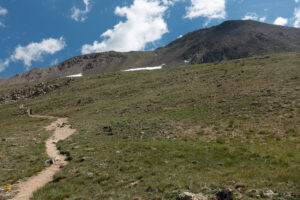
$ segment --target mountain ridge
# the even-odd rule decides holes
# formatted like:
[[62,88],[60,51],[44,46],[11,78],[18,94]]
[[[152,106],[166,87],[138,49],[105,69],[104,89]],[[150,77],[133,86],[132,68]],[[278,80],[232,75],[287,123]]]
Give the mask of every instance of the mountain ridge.
[[87,75],[124,70],[132,68],[158,66],[163,64],[167,67],[190,65],[203,63],[218,62],[224,60],[229,60],[249,57],[273,53],[300,51],[300,29],[269,24],[248,20],[231,20],[223,22],[219,25],[194,31],[187,34],[163,47],[160,47],[152,51],[113,52],[115,51],[89,54],[73,57],[57,65],[47,68],[36,68],[22,74],[18,74],[0,82],[0,86],[38,81],[47,81],[72,75],[81,73]]

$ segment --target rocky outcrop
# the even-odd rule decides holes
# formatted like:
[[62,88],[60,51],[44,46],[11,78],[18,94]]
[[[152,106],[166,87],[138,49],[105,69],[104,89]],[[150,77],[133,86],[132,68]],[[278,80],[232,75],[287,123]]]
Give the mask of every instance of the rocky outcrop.
[[31,87],[26,87],[22,89],[12,91],[8,93],[1,96],[0,97],[0,104],[4,104],[17,101],[18,100],[26,98],[33,98],[42,95],[46,94],[52,91],[60,88],[64,86],[69,85],[72,80],[73,79],[69,79],[59,84],[52,84],[48,82],[46,83],[43,82],[35,85]]
[[299,199],[300,196],[294,193],[289,192],[281,193],[276,192],[266,188],[264,189],[246,189],[245,185],[238,184],[235,188],[235,189],[228,188],[224,189],[212,187],[213,188],[203,188],[201,191],[203,192],[197,194],[189,192],[184,192],[178,195],[175,199],[178,200],[224,200],[245,199],[254,199],[252,198],[259,199]]

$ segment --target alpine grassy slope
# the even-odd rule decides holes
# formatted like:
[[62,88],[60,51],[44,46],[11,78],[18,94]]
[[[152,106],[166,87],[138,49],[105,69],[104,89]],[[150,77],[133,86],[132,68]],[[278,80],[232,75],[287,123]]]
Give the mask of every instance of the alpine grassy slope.
[[[51,134],[42,129],[50,120],[28,118],[19,107],[22,103],[27,107],[31,107],[35,113],[70,118],[71,125],[78,130],[72,137],[58,144],[61,151],[68,154],[71,160],[70,164],[55,176],[55,180],[36,192],[32,199],[175,199],[178,194],[185,191],[213,195],[221,188],[233,188],[237,199],[253,199],[264,196],[264,190],[269,189],[275,192],[274,199],[300,199],[300,100],[299,96],[300,86],[300,53],[284,53],[258,57],[183,67],[167,68],[158,71],[116,72],[73,79],[70,84],[36,98],[22,100],[0,106],[0,127],[1,149],[0,185],[9,185],[42,169],[46,159],[42,142]],[[7,92],[5,88],[1,89],[0,93]]]

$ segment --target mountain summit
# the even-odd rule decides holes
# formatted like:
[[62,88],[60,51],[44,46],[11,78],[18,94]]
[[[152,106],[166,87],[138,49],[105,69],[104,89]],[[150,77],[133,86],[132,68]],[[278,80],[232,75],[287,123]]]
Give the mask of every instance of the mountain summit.
[[64,77],[75,74],[80,74],[87,75],[99,73],[116,71],[139,67],[160,66],[164,64],[165,67],[180,66],[194,64],[214,62],[243,58],[271,53],[300,51],[300,29],[269,24],[248,20],[234,20],[232,21],[226,21],[219,25],[210,28],[202,29],[189,33],[165,46],[152,51],[128,52],[124,53],[116,52],[111,52],[97,53],[79,56],[69,59],[55,66],[48,68],[37,68],[23,74],[18,74],[8,79],[0,81],[0,85],[5,85],[38,81],[45,81]]

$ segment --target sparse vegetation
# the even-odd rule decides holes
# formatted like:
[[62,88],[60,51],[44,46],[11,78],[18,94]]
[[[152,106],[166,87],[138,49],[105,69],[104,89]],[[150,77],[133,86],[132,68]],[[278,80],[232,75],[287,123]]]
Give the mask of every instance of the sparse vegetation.
[[[18,102],[0,106],[1,126],[0,137],[5,138],[13,132],[19,136],[26,135],[29,140],[38,133],[45,132],[38,140],[40,144],[49,134],[40,127],[49,124],[49,120],[30,119],[25,115],[11,115],[19,111],[18,105],[23,104],[32,108],[36,113],[70,118],[70,122],[77,131],[72,137],[58,144],[61,151],[68,152],[73,161],[55,176],[55,181],[36,192],[33,199],[173,199],[182,191],[201,192],[207,194],[214,193],[219,188],[225,187],[234,188],[238,185],[246,186],[242,193],[244,199],[256,198],[256,190],[271,189],[279,195],[288,192],[300,196],[300,153],[299,149],[300,113],[299,91],[300,53],[289,53],[259,57],[186,67],[170,68],[149,72],[145,71],[124,73],[118,72],[75,79],[68,85],[34,99],[25,99]],[[20,151],[37,160],[32,165],[27,158],[20,162],[18,157],[1,154],[7,162],[18,163],[8,167],[14,170],[8,172],[6,176],[1,176],[4,172],[0,170],[1,184],[6,185],[31,174],[16,171],[20,168],[36,171],[44,164],[43,145],[38,146],[23,139],[20,143],[25,143],[29,150],[22,149],[20,145],[14,148],[15,152]],[[10,146],[5,141],[1,147],[1,151],[10,152]],[[294,195],[286,198],[297,199]],[[17,174],[14,178],[8,178]]]

